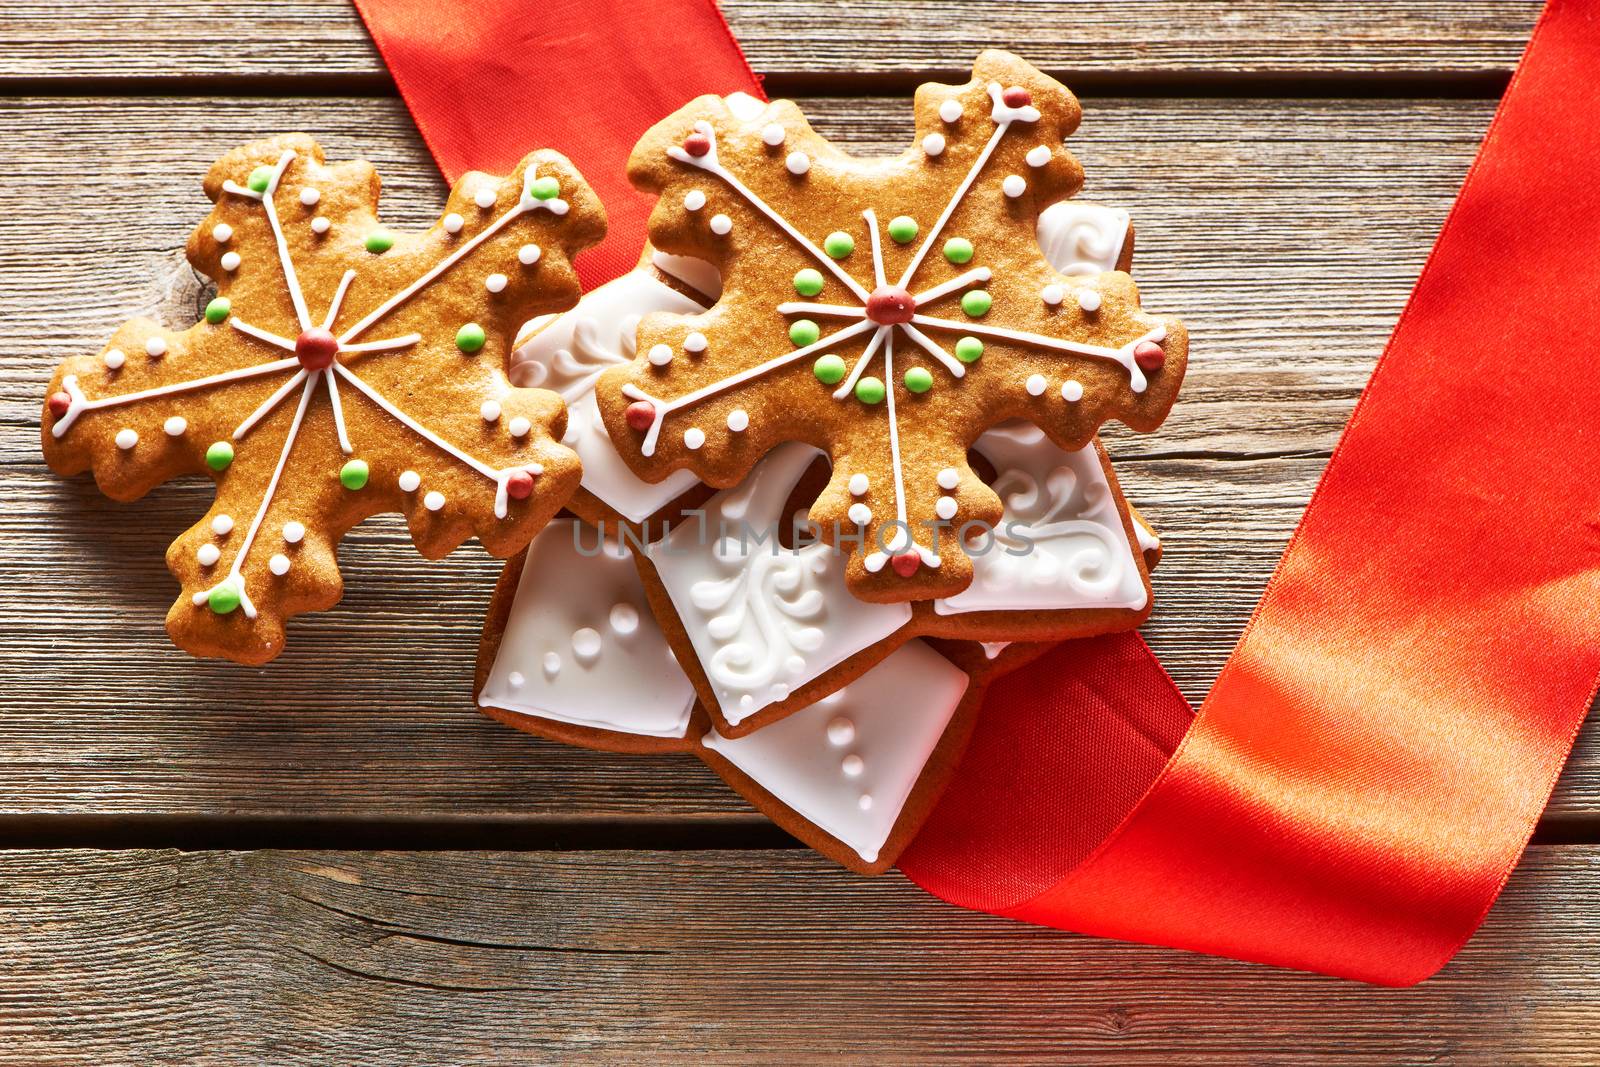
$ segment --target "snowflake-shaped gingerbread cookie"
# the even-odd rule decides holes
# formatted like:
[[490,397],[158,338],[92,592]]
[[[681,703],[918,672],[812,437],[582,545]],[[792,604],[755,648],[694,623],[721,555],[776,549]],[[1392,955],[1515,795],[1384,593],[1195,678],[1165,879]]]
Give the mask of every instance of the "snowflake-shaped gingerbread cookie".
[[204,186],[215,207],[187,244],[190,263],[216,280],[218,292],[197,324],[177,332],[141,318],[120,328],[100,356],[67,359],[58,370],[46,400],[42,438],[48,464],[64,475],[91,469],[104,493],[128,501],[176,475],[204,472],[218,483],[213,508],[169,548],[166,561],[184,589],[166,620],[174,641],[192,653],[260,664],[281,651],[288,617],[333,605],[343,591],[334,551],[343,534],[371,514],[402,512],[421,554],[437,559],[474,534],[497,556],[523,548],[572,492],[580,478],[577,457],[558,443],[565,411],[558,395],[510,386],[503,369],[514,331],[531,314],[572,306],[580,291],[569,257],[604,234],[604,210],[570,163],[554,152],[534,152],[507,178],[470,173],[455,185],[441,221],[421,234],[392,234],[377,221],[378,176],[366,161],[328,166],[314,140],[292,134],[231,151],[211,169]]
[[815,133],[793,103],[778,101],[753,114],[712,95],[695,100],[651,129],[633,151],[629,173],[635,185],[661,195],[650,222],[651,241],[665,252],[707,259],[723,274],[723,297],[704,315],[650,315],[640,324],[636,361],[603,374],[596,398],[621,455],[647,480],[687,467],[715,486],[735,485],[759,458],[783,441],[804,440],[830,453],[833,477],[810,511],[813,522],[850,553],[848,585],[861,598],[882,601],[946,597],[965,589],[973,576],[962,538],[1001,521],[1001,502],[966,463],[967,448],[986,430],[1010,418],[1033,422],[1063,449],[1083,448],[1108,419],[1148,432],[1160,424],[1174,401],[1186,364],[1186,333],[1178,321],[1144,314],[1133,281],[1121,272],[1061,273],[1043,256],[1034,230],[1041,211],[1079,189],[1082,171],[1061,142],[1078,124],[1080,109],[1070,91],[1013,55],[985,51],[966,86],[924,85],[916,93],[917,144],[898,158],[857,161]]

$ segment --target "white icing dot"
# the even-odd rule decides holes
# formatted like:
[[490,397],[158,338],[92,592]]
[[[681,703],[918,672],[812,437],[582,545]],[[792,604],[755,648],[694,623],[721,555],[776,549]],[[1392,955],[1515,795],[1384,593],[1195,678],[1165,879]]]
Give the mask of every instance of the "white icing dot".
[[484,401],[480,408],[480,414],[484,421],[489,422],[493,422],[499,419],[502,413],[502,409],[500,403],[492,399]]
[[858,502],[849,506],[848,513],[849,520],[858,525],[864,526],[871,522],[872,511],[866,504]]
[[526,679],[522,672],[512,671],[507,676],[507,682],[510,687],[514,689],[519,689],[525,685]]
[[301,204],[307,207],[315,206],[320,200],[320,191],[313,187],[306,187],[301,190],[299,197]]
[[1033,374],[1026,379],[1025,386],[1028,393],[1033,396],[1038,396],[1043,394],[1047,386],[1047,382],[1044,376],[1040,374]]
[[828,742],[837,747],[841,747],[851,744],[857,735],[854,724],[848,717],[838,716],[829,722],[826,729]]
[[439,511],[444,505],[446,500],[443,494],[437,491],[431,491],[424,497],[424,505],[427,510],[435,512]]
[[130,428],[122,428],[115,436],[115,443],[118,448],[124,450],[130,450],[136,445],[139,439],[137,432]]
[[612,607],[608,615],[608,621],[613,632],[624,636],[632,634],[638,630],[640,619],[638,611],[633,605],[626,603],[618,603]]
[[234,232],[232,226],[226,223],[219,223],[213,228],[212,235],[214,240],[219,243],[225,243],[230,240]]
[[106,367],[113,370],[121,368],[124,364],[126,359],[125,353],[119,349],[114,348],[107,351],[103,357]]
[[1014,198],[1020,197],[1026,189],[1026,181],[1021,176],[1013,174],[1006,177],[1002,183],[1002,190],[1007,197]]
[[684,432],[683,439],[684,445],[691,450],[697,450],[704,445],[706,438],[705,433],[697,427],[690,427]]
[[496,272],[489,275],[485,280],[485,286],[489,293],[500,293],[505,289],[508,283],[508,279],[505,274]]
[[785,129],[781,124],[774,122],[763,127],[761,136],[764,143],[770,146],[778,146],[784,142],[786,134]]
[[1028,165],[1035,168],[1043,166],[1051,159],[1051,149],[1046,145],[1039,145],[1029,150],[1025,158]]
[[684,339],[683,347],[686,352],[693,353],[700,353],[706,350],[708,343],[707,339],[703,333],[696,331],[688,334]]
[[790,692],[790,686],[784,683],[776,683],[769,687],[769,696],[773,702],[778,702],[787,698]]
[[786,658],[785,663],[785,668],[791,675],[797,675],[806,670],[807,664],[805,658],[797,654],[793,654]]
[[735,409],[728,414],[727,421],[727,426],[730,431],[737,433],[745,431],[749,425],[749,414],[743,409]]
[[860,497],[864,495],[869,491],[870,483],[868,476],[863,473],[857,473],[851,476],[848,484],[849,492],[854,496]]
[[158,336],[152,336],[145,342],[145,348],[147,355],[153,358],[159,358],[165,355],[168,349],[167,344],[164,339]]
[[864,772],[864,762],[860,756],[855,754],[849,754],[841,762],[841,770],[847,777],[856,778]]
[[516,416],[508,423],[508,430],[512,437],[519,438],[527,436],[531,430],[531,424],[530,420],[522,416]]
[[952,98],[942,102],[939,108],[939,116],[945,123],[954,123],[962,117],[963,109],[961,102]]
[[941,488],[947,490],[954,490],[960,483],[960,474],[958,470],[952,467],[947,467],[938,472],[936,479],[937,485]]
[[202,566],[209,567],[215,564],[220,559],[220,551],[216,545],[208,543],[201,546],[196,553],[197,562]]
[[282,576],[288,573],[291,563],[288,557],[281,553],[272,555],[269,560],[269,568],[272,574],[278,576]]
[[463,216],[455,212],[450,212],[442,219],[442,227],[448,233],[453,235],[459,233],[462,229],[464,225],[464,220]]
[[488,184],[484,184],[477,187],[474,194],[474,203],[481,209],[487,210],[495,205],[497,198],[497,190]]
[[1101,295],[1097,290],[1082,288],[1077,291],[1076,298],[1081,309],[1086,312],[1095,312],[1100,308],[1102,301]]
[[936,502],[936,514],[940,519],[949,520],[954,518],[958,509],[957,501],[951,496],[940,496]]
[[1074,379],[1069,379],[1061,386],[1061,394],[1064,399],[1070,402],[1077,402],[1082,398],[1084,391],[1082,384]]
[[719,214],[713,216],[710,222],[710,228],[712,232],[718,235],[726,235],[732,230],[732,220],[725,214]]
[[299,544],[303,539],[306,532],[305,527],[299,521],[290,521],[283,526],[282,531],[283,540],[290,544]]
[[558,675],[561,667],[561,660],[559,654],[553,651],[547,651],[542,658],[542,668],[547,678],[553,678]]
[[167,419],[163,426],[164,432],[169,436],[176,437],[181,435],[187,430],[187,421],[184,417],[175,415]]
[[655,366],[665,366],[673,359],[673,351],[669,345],[659,342],[648,351],[647,358],[650,363]]
[[519,250],[518,257],[520,262],[524,265],[530,266],[536,263],[539,259],[541,255],[541,250],[538,245],[530,243],[522,246]]
[[572,648],[576,656],[581,660],[591,660],[598,656],[602,648],[602,637],[594,628],[584,627],[574,631],[571,640]]
[[1051,306],[1056,306],[1062,303],[1065,293],[1062,286],[1055,284],[1048,284],[1041,289],[1040,296],[1044,303]]
[[806,174],[809,170],[811,165],[811,158],[802,151],[793,151],[786,157],[785,165],[789,172],[797,176]]
[[704,207],[707,201],[707,197],[703,191],[699,189],[692,189],[685,196],[683,202],[685,209],[691,211],[697,211]]
[[867,811],[871,809],[873,805],[873,799],[871,794],[863,793],[858,800],[858,807],[863,811]]
[[225,536],[233,530],[236,521],[228,514],[218,514],[212,519],[211,528],[214,534],[218,536]]
[[223,269],[231,272],[237,269],[241,263],[241,257],[239,253],[233,251],[229,251],[222,256],[220,263]]
[[408,469],[402,472],[397,481],[398,486],[401,491],[408,493],[416,491],[420,485],[420,475],[416,471]]
[[331,229],[331,222],[327,217],[321,216],[315,216],[310,223],[311,230],[316,234],[325,234]]
[[945,150],[946,144],[945,137],[939,133],[930,133],[923,138],[922,145],[925,154],[931,157],[938,156]]

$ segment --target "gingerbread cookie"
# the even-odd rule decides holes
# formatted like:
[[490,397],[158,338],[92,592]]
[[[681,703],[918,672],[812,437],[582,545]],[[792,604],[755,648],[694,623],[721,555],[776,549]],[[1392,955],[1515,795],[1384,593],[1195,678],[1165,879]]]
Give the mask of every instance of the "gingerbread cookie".
[[662,196],[651,219],[651,241],[665,252],[707,259],[722,273],[723,297],[705,314],[651,314],[640,325],[635,362],[603,373],[596,394],[603,418],[624,459],[647,481],[687,468],[715,486],[734,486],[762,455],[784,441],[802,440],[830,454],[833,477],[812,508],[812,518],[831,540],[849,550],[846,578],[856,596],[884,602],[952,597],[971,583],[972,566],[963,549],[963,527],[1000,522],[1001,502],[967,465],[966,451],[982,432],[1011,418],[1031,421],[1063,449],[1083,448],[1108,418],[1145,432],[1159,425],[1175,398],[1186,362],[1186,335],[1180,323],[1143,314],[1131,278],[1116,272],[1068,274],[1050,265],[1033,234],[1041,211],[1077,190],[1082,172],[1060,142],[1078,124],[1079,108],[1069,91],[1012,55],[986,51],[965,86],[924,85],[917,94],[918,145],[894,160],[857,161],[816,135],[793,104],[778,101],[755,115],[715,97],[700,97],[646,133],[629,163],[634,184]]
[[201,322],[178,332],[141,319],[120,328],[100,356],[70,358],[58,370],[45,406],[42,439],[47,462],[62,475],[92,469],[103,492],[126,501],[179,474],[207,474],[218,484],[209,514],[173,543],[166,559],[184,589],[166,620],[175,643],[195,654],[261,664],[281,651],[288,617],[335,604],[343,591],[334,550],[343,533],[371,514],[401,511],[423,556],[441,557],[474,533],[493,554],[507,556],[525,546],[577,486],[578,457],[557,442],[565,419],[555,393],[510,387],[503,370],[515,329],[531,314],[571,306],[580,291],[569,257],[604,234],[604,209],[571,165],[555,152],[534,152],[507,178],[471,173],[456,184],[439,224],[420,234],[390,233],[376,218],[379,180],[368,162],[327,165],[311,138],[293,134],[260,142],[224,155],[204,181],[215,207],[187,244],[190,263],[218,282]]

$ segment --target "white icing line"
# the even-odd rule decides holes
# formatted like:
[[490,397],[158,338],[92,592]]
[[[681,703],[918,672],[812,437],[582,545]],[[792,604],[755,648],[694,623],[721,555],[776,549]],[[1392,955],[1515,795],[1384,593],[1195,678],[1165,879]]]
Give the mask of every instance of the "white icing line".
[[875,213],[871,208],[863,210],[863,217],[867,224],[870,237],[870,244],[874,277],[876,286],[881,288],[887,285]]
[[324,331],[330,329],[339,312],[348,289],[358,273],[353,269],[347,269],[340,281],[321,327]]
[[271,332],[261,329],[241,320],[236,316],[230,315],[229,322],[232,327],[242,333],[268,344],[292,352],[296,349],[293,341]]
[[353,451],[353,447],[348,436],[341,403],[336,377],[332,374],[325,374],[328,391],[330,406],[340,447],[343,453],[349,456]]
[[1136,393],[1143,393],[1149,383],[1133,357],[1133,348],[1146,341],[1159,341],[1165,338],[1165,326],[1158,326],[1118,348],[1114,348],[1062,340],[1042,335],[972,322],[964,322],[915,314],[912,321],[920,325],[944,329],[950,329],[1079,354],[1113,360],[1128,370],[1130,377],[1130,389]]
[[866,318],[866,309],[861,306],[840,305],[800,302],[786,302],[778,305],[777,310],[780,314],[811,314],[847,318]]
[[959,379],[965,377],[966,367],[957,358],[945,350],[935,341],[909,323],[904,323],[900,326],[908,337],[926,350],[943,364],[953,377]]
[[667,414],[734,387],[831,345],[878,327],[870,321],[864,320],[843,328],[808,345],[691,392],[671,401],[664,401],[647,393],[630,383],[622,387],[623,394],[631,399],[648,401],[655,406],[655,418],[641,445],[641,455],[653,456],[661,426]]
[[893,355],[893,336],[891,330],[886,339],[884,356],[891,459],[895,488],[897,517],[909,535],[902,468],[899,446],[892,361]]
[[251,367],[237,369],[187,381],[94,400],[86,400],[78,387],[75,376],[70,376],[62,382],[72,398],[72,404],[67,413],[52,426],[53,437],[60,438],[77,418],[84,412],[136,402],[144,399],[202,388],[217,384],[251,378],[284,370],[299,365],[296,359],[285,359]]
[[503,480],[502,473],[457,448],[403,412],[385,397],[342,364],[334,363],[332,369],[394,418],[428,441],[491,480],[498,482]]
[[353,354],[377,352],[392,350],[416,344],[423,340],[422,335],[418,333],[412,333],[395,338],[351,344],[340,343],[338,351],[342,354]]
[[[245,584],[240,576],[243,563],[252,545],[274,496],[293,445],[297,438],[313,391],[320,375],[326,372],[308,375],[295,415],[288,432],[277,464],[253,520],[225,578],[209,589],[195,595],[192,599],[195,605],[203,604],[216,588],[230,581],[237,581],[241,605],[248,619],[257,618],[257,612],[245,589]],[[296,378],[307,375],[303,370]]]
[[892,331],[892,326],[879,326],[849,374],[832,395],[835,400],[843,400],[850,396],[856,384],[878,348]]
[[953,292],[967,287],[975,282],[988,282],[993,275],[989,267],[978,267],[920,293],[914,294],[913,299],[918,307]]
[[1012,124],[1007,120],[999,123],[991,137],[958,187],[904,272],[899,282],[900,287],[906,287],[925,257],[928,251],[990,157],[999,141]]
[[666,150],[670,158],[716,175],[724,181],[746,200],[810,253],[812,257],[832,273],[864,302],[870,294],[820,248],[807,238],[758,195],[718,162],[716,135],[710,123],[703,120],[695,124],[695,130],[708,138],[711,148],[704,157],[695,158],[675,144]]
[[266,400],[234,430],[231,436],[234,441],[242,439],[255,425],[279,404],[309,374],[305,369],[301,369],[287,381]]
[[261,193],[241,187],[231,181],[225,182],[223,187],[226,192],[258,199],[262,203],[275,239],[280,262],[301,329],[311,328],[311,320],[275,209],[274,196],[282,175],[288,164],[297,157],[294,149],[285,149],[274,167],[266,189]]

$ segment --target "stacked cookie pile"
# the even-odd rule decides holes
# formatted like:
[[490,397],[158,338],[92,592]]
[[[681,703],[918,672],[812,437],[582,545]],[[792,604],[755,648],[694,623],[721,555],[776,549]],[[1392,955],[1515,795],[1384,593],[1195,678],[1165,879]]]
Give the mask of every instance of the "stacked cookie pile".
[[856,161],[826,144],[790,103],[703,97],[662,122],[641,140],[629,170],[637,185],[660,194],[646,254],[634,272],[587,294],[575,309],[530,322],[510,362],[513,384],[558,391],[569,407],[565,443],[582,458],[582,488],[506,573],[496,592],[479,664],[478,702],[493,717],[549,738],[617,752],[693,752],[772,818],[820,851],[863,873],[885,870],[915,833],[963,748],[986,683],[1052,641],[1135,627],[1147,616],[1158,540],[1124,501],[1094,430],[1109,417],[1150,430],[1173,403],[1187,353],[1182,325],[1143,314],[1127,274],[1133,242],[1126,212],[1059,199],[1077,190],[1082,175],[1061,142],[1077,123],[1077,102],[1060,86],[1010,55],[985,53],[967,86],[924,85],[917,96],[918,147],[895,161]]

